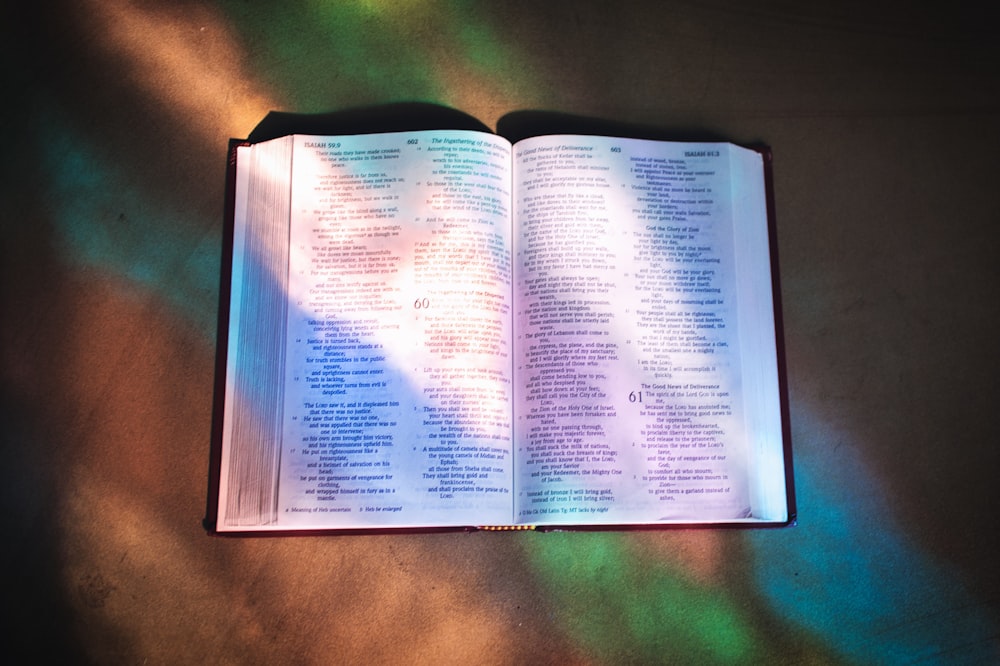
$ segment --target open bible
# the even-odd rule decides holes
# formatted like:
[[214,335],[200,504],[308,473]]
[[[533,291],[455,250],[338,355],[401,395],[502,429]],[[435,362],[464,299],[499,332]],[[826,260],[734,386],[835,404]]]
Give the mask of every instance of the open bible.
[[536,136],[515,142],[480,131],[434,130],[336,136],[292,135],[252,144],[233,142],[225,270],[220,334],[215,473],[207,525],[216,532],[464,528],[553,528],[711,524],[786,525],[794,520],[776,302],[774,247],[768,195],[769,152],[723,143],[669,142],[585,135]]

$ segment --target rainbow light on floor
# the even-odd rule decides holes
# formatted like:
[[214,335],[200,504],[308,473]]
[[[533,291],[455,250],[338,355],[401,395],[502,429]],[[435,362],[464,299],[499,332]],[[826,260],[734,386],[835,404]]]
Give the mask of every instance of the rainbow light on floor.
[[[831,455],[825,441],[802,442],[796,452],[800,526],[789,530],[729,534],[724,542],[735,545],[721,556],[746,555],[748,561],[731,563],[748,569],[718,581],[704,581],[679,565],[631,548],[632,534],[511,534],[497,538],[523,539],[524,558],[548,597],[556,623],[587,658],[610,663],[625,655],[635,662],[695,660],[705,663],[759,663],[779,656],[766,637],[783,631],[797,642],[804,661],[851,660],[886,663],[933,662],[959,656],[972,662],[996,656],[997,619],[985,602],[978,600],[946,566],[930,557],[894,522],[891,501],[882,495],[862,456]],[[255,96],[297,111],[325,111],[333,107],[406,100],[421,100],[460,105],[470,99],[485,106],[497,99],[510,110],[544,104],[547,94],[523,76],[515,85],[502,79],[526,60],[514,44],[504,43],[476,13],[457,11],[464,3],[446,3],[453,11],[439,12],[428,3],[381,3],[373,2],[319,2],[274,8],[270,13],[235,2],[217,3],[221,19],[210,28],[225,31],[243,48],[251,77],[233,84],[252,87]],[[221,229],[221,200],[218,220],[153,191],[131,175],[137,165],[110,163],[102,153],[97,135],[78,132],[62,113],[58,99],[42,110],[47,131],[34,137],[57,245],[67,263],[96,268],[157,297],[179,317],[195,322],[209,345],[214,339],[219,253],[218,236],[200,236],[198,229]],[[196,135],[218,145],[221,183],[226,136],[200,126]],[[809,423],[808,404],[794,406],[811,433],[823,431],[821,424]],[[736,594],[725,587],[736,577],[746,586]],[[224,105],[225,94],[193,106]],[[739,599],[746,594],[756,599],[749,609]],[[767,633],[761,627],[761,613],[769,613]],[[660,536],[665,543],[677,538],[666,532]],[[200,34],[192,23],[189,40]],[[898,617],[918,619],[899,625]]]

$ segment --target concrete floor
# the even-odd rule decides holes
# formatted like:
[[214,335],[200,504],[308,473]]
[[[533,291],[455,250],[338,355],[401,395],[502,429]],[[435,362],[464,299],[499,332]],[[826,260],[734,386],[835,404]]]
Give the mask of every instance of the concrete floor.
[[[2,10],[3,119],[0,333],[4,638],[0,650],[25,663],[56,657],[76,663],[686,663],[983,663],[1000,661],[1000,576],[996,562],[1000,435],[997,336],[1000,119],[1000,57],[990,15],[962,3],[915,10],[910,3],[609,3],[319,2],[269,9],[233,0],[137,3],[110,0]],[[503,114],[522,109],[561,111],[770,144],[773,153],[799,525],[787,530],[560,534],[499,533],[249,539],[211,538],[201,528],[206,492],[227,139],[246,136],[270,109],[315,112],[396,101],[430,101],[466,111],[492,127]]]

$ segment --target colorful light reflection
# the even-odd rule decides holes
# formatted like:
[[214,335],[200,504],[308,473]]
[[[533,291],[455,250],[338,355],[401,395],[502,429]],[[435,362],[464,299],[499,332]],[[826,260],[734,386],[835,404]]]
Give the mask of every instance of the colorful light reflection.
[[[850,661],[892,663],[950,661],[983,662],[998,658],[996,611],[974,597],[944,563],[933,560],[893,522],[893,509],[860,454],[831,456],[830,441],[802,441],[797,450],[797,480],[801,525],[793,530],[727,533],[706,543],[709,550],[686,562],[635,548],[635,534],[509,534],[545,597],[565,642],[590,661],[753,663],[782,658],[775,636],[788,635],[801,662]],[[266,10],[235,2],[221,2],[191,14],[152,14],[140,7],[113,3],[83,24],[96,26],[98,48],[133,64],[129,74],[136,100],[163,111],[153,120],[178,126],[182,143],[209,142],[218,152],[218,184],[209,189],[221,212],[221,172],[228,136],[247,132],[270,106],[309,111],[404,99],[449,103],[474,112],[546,106],[545,84],[524,77],[524,56],[464,3],[447,3],[444,10],[420,2],[383,2],[300,3]],[[196,325],[206,351],[213,343],[219,248],[219,220],[211,204],[184,202],[190,187],[175,195],[133,175],[143,164],[117,162],[103,150],[100,129],[82,131],[65,99],[39,97],[34,141],[59,259],[121,280],[158,301],[165,312]],[[160,560],[148,556],[169,542],[172,556],[198,562],[199,538],[168,525],[144,529],[158,520],[149,507],[116,501],[112,543],[146,555],[134,575],[155,569]],[[90,538],[67,538],[67,571],[77,572],[84,559],[110,556],[83,526],[92,514],[84,512],[64,528]],[[471,599],[439,581],[449,603],[475,613],[478,639],[485,640],[484,600]],[[89,498],[102,470],[88,465],[77,490]],[[226,45],[224,57],[203,59],[205,32]],[[822,424],[810,423],[809,406],[798,402],[792,405],[806,432],[823,432]],[[188,442],[192,475],[206,441]],[[214,578],[198,567],[199,590],[211,587]],[[676,545],[687,537],[665,532],[653,538]],[[236,547],[233,561],[243,562],[252,546]],[[388,581],[399,588],[415,584],[399,574]],[[360,547],[348,545],[341,552],[363,557]],[[104,619],[129,629],[128,621],[109,615]],[[278,549],[295,559],[304,547]],[[240,612],[255,618],[251,599]],[[163,178],[187,180],[190,176],[172,172]],[[75,591],[79,579],[71,577],[65,587]],[[420,545],[409,566],[419,567]],[[721,561],[705,574],[704,561]],[[338,541],[320,548],[336,552]]]

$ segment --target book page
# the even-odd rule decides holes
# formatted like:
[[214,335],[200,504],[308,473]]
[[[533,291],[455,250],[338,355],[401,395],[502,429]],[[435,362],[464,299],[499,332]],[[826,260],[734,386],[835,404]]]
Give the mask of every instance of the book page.
[[276,520],[259,529],[298,529],[338,527],[454,525],[509,522],[511,514],[511,329],[510,146],[505,140],[484,133],[435,131],[337,137],[294,136],[289,211],[287,295],[287,334],[285,338],[281,438]]
[[[528,139],[515,145],[515,380],[519,396],[515,406],[516,512],[519,522],[542,524],[641,523],[745,519],[750,511],[737,293],[738,285],[730,183],[730,146],[726,144],[678,144],[598,137],[558,136]],[[769,276],[766,252],[762,269]]]

